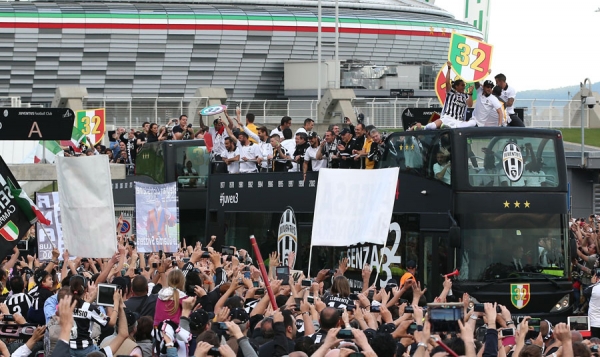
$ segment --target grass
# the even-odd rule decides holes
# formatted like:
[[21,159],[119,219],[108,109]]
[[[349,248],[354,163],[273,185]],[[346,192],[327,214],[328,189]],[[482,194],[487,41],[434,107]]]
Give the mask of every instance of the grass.
[[[581,128],[569,128],[567,129],[557,129],[562,132],[564,141],[581,144]],[[600,129],[584,129],[585,137],[585,144],[591,146],[600,147]]]

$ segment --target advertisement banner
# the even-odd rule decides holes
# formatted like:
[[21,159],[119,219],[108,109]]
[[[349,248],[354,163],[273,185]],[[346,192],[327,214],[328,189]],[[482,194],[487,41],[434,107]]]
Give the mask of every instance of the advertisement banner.
[[[62,253],[64,250],[64,245],[62,231],[62,221],[59,200],[59,192],[48,192],[46,193],[36,193],[36,204],[44,216],[50,221],[50,225],[42,225],[39,223],[36,224],[36,232],[38,239],[38,258],[41,260],[48,260],[52,259],[51,252],[55,245],[61,253],[59,259],[63,260]],[[49,240],[53,242],[51,244]]]
[[165,252],[177,252],[179,245],[179,224],[178,209],[177,186],[175,182],[157,185],[135,182],[136,218],[136,239],[138,252],[157,252],[162,249]]

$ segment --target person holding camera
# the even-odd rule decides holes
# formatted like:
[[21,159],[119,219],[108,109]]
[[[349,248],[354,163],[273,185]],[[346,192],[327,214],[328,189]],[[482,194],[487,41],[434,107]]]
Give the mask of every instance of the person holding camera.
[[185,115],[181,115],[179,118],[179,125],[174,126],[172,130],[173,138],[175,140],[191,140],[194,136],[194,130],[193,132],[192,123],[188,124],[188,117]]
[[588,315],[592,336],[593,337],[600,337],[600,283],[599,285],[600,277],[600,270],[596,269],[591,279],[591,285],[584,289],[583,294],[587,299],[589,303],[588,311]]

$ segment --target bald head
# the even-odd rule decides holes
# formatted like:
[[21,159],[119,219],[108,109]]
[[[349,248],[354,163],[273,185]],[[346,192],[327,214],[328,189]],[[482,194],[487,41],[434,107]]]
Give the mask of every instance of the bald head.
[[308,356],[305,352],[299,351],[294,351],[296,352],[292,352],[287,356],[292,357],[308,357]]
[[582,342],[583,340],[583,338],[580,332],[578,331],[571,331],[572,342]]

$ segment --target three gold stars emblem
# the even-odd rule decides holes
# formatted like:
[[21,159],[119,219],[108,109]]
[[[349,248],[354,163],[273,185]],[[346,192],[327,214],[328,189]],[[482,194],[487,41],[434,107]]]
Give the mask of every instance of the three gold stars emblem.
[[[511,203],[508,201],[506,199],[504,203],[503,201],[504,208],[510,208]],[[513,203],[515,209],[516,208],[521,208],[521,202],[519,202],[518,200]],[[524,208],[530,208],[531,203],[527,201],[525,201],[524,203],[523,201]]]

